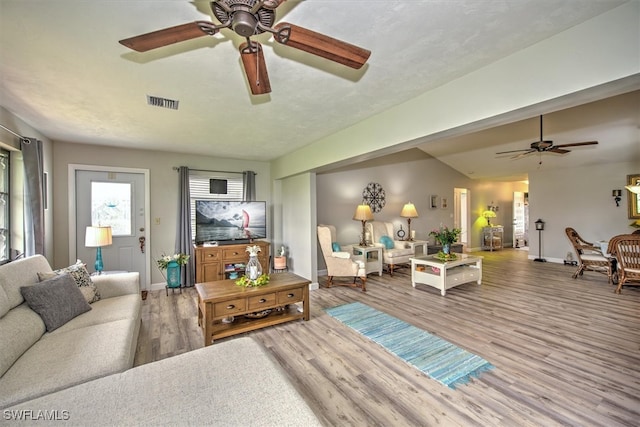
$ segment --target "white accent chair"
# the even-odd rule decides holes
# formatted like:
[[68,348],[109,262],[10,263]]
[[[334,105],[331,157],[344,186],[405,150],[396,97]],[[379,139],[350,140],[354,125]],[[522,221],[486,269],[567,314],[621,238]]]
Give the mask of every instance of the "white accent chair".
[[[360,277],[362,292],[366,291],[366,280],[365,265],[363,261],[352,259],[351,251],[345,250],[351,247],[345,247],[338,251],[333,251],[333,243],[336,242],[336,231],[334,226],[330,225],[317,225],[317,231],[318,239],[327,269],[327,274],[328,278],[327,287],[331,287],[333,283],[333,277],[338,276],[353,277],[353,283],[347,286],[357,286],[356,281]],[[337,282],[336,285],[343,285]]]
[[[399,241],[394,239],[394,233],[393,224],[388,222],[375,221],[367,222],[367,231],[370,233],[373,245],[378,247],[382,247],[383,259],[383,264],[386,265],[389,271],[390,275],[393,275],[393,270],[397,265],[410,263],[410,259],[415,255],[413,247],[408,247],[404,241]],[[393,241],[393,248],[387,248],[381,241],[382,236],[387,236]]]

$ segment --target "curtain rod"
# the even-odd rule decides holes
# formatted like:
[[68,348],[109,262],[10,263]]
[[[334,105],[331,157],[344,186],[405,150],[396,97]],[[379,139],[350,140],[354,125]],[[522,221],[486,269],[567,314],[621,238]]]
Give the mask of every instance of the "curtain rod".
[[15,132],[1,124],[0,123],[0,127],[6,131],[21,139],[21,141],[29,141],[29,139]]
[[[221,171],[211,170],[195,169],[191,169],[191,168],[188,170],[193,171],[207,172],[220,173],[240,174],[243,174],[243,172],[231,171]],[[175,167],[175,166],[171,168],[176,171],[179,171],[179,167]]]

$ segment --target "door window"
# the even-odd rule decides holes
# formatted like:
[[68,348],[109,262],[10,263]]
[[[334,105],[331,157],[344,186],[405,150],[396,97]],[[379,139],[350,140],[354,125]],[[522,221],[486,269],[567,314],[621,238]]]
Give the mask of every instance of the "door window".
[[91,213],[92,225],[112,226],[112,236],[131,236],[133,227],[132,222],[132,187],[131,183],[121,183],[92,181],[91,186]]

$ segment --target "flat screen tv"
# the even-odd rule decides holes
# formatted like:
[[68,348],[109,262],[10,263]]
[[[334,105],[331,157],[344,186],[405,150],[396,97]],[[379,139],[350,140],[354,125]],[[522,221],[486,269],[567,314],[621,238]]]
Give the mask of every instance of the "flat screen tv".
[[247,242],[253,239],[266,238],[266,201],[233,201],[211,200],[195,200],[195,207],[196,214],[195,219],[196,234],[195,239],[197,244],[215,242],[222,244]]

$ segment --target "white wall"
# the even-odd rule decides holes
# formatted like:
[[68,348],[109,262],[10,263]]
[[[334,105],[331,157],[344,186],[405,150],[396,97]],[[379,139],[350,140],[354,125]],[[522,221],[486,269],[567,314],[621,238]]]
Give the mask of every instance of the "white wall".
[[[55,142],[53,148],[55,162],[53,171],[54,213],[54,263],[57,268],[69,265],[68,193],[68,164],[79,164],[147,169],[150,171],[150,218],[160,218],[160,224],[151,223],[146,248],[153,260],[164,252],[171,252],[175,246],[178,208],[178,173],[172,168],[178,166],[187,166],[194,169],[232,171],[252,170],[256,172],[256,199],[267,201],[267,206],[271,205],[271,182],[270,167],[267,162],[246,161],[166,152],[157,152],[82,144]],[[158,269],[151,265],[151,283],[160,283],[164,280]],[[272,218],[268,218],[268,241],[273,230]]]
[[289,270],[302,277],[309,279],[313,285],[317,284],[316,245],[315,225],[316,219],[316,175],[311,173],[307,173],[287,178],[281,181],[281,189],[282,205],[289,207],[283,211],[282,219],[283,243],[289,250]]
[[[547,171],[543,169],[530,174],[529,208],[530,212],[530,256],[538,257],[538,235],[533,224],[540,217],[545,223],[545,229],[542,233],[542,256],[549,261],[562,262],[568,251],[573,251],[565,232],[565,227],[572,227],[587,241],[609,240],[613,236],[632,232],[631,221],[628,217],[627,206],[629,192],[624,189],[628,174],[640,174],[640,164],[623,162],[618,164],[596,165],[588,167]],[[621,205],[616,207],[612,194],[612,189],[623,189]]]

